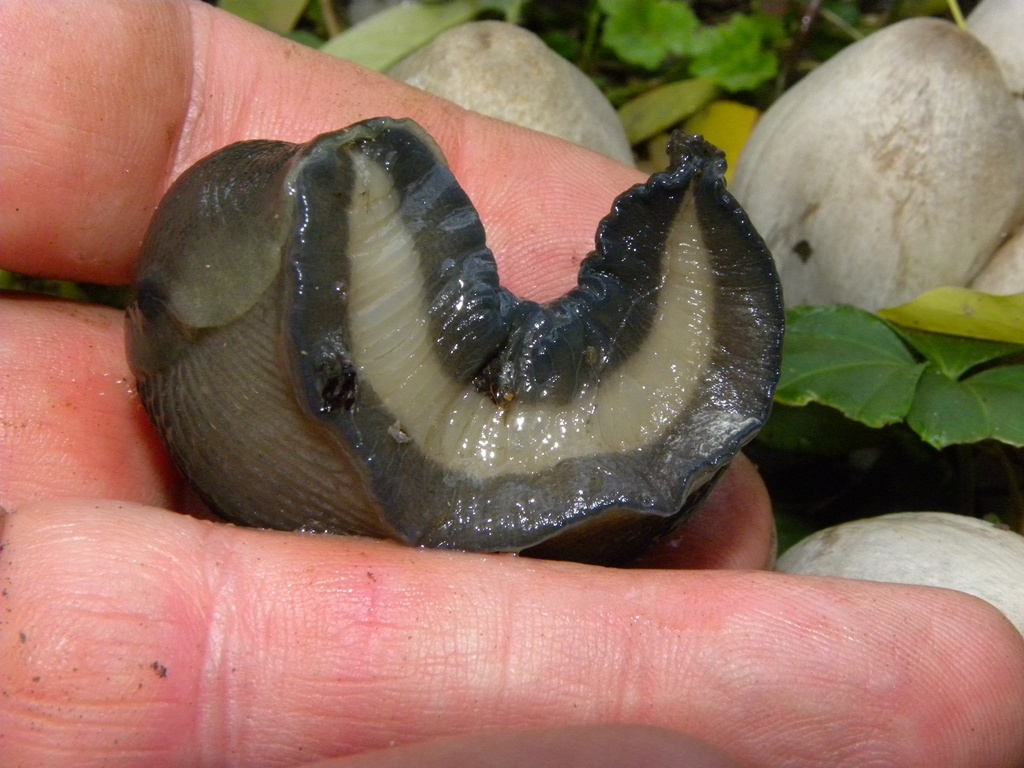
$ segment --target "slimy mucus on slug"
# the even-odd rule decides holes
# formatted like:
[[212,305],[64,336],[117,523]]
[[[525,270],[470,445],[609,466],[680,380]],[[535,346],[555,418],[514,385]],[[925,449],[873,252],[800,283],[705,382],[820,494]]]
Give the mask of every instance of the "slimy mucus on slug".
[[248,525],[389,537],[414,545],[515,552],[601,563],[625,562],[680,524],[767,416],[779,369],[783,316],[779,284],[770,253],[724,185],[722,155],[699,138],[676,134],[670,144],[671,168],[621,194],[597,230],[595,250],[582,263],[577,287],[548,305],[519,299],[502,287],[478,215],[431,138],[412,121],[376,118],[300,145],[258,140],[231,145],[190,168],[165,195],[146,236],[127,322],[128,355],[143,403],[177,464],[212,508],[228,520]]

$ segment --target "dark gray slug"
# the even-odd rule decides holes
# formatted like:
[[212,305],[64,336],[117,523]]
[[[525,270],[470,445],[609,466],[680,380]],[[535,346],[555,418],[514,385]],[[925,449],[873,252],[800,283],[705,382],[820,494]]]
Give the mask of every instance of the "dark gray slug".
[[779,370],[783,315],[779,283],[769,251],[723,183],[724,158],[701,138],[676,134],[670,142],[671,169],[623,193],[597,229],[596,248],[582,263],[577,287],[549,305],[520,300],[501,286],[479,217],[431,138],[412,121],[377,118],[301,144],[249,140],[214,153],[184,173],[163,199],[146,234],[127,323],[128,356],[144,406],[180,468],[216,513],[231,521],[254,526],[387,537],[417,545],[616,563],[628,561],[681,522],[767,417]]

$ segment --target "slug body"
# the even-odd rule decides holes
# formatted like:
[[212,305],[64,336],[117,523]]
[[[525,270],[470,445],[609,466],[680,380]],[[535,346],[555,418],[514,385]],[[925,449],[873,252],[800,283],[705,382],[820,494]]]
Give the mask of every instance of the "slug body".
[[596,250],[583,261],[577,287],[547,306],[518,299],[501,286],[478,216],[433,141],[414,122],[377,118],[299,145],[259,140],[232,145],[200,162],[181,177],[161,203],[145,240],[127,327],[128,355],[143,403],[178,465],[213,509],[228,520],[255,526],[389,537],[414,545],[515,552],[606,563],[628,561],[681,522],[731,459],[764,423],[778,376],[783,317],[779,284],[769,251],[724,186],[722,155],[697,137],[673,137],[671,169],[622,194],[598,228]]

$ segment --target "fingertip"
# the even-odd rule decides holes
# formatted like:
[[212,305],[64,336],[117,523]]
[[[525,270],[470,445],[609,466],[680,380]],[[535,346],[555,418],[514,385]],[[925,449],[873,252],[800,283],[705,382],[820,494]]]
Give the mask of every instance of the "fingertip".
[[1024,694],[1024,638],[1009,620],[989,603],[962,592],[921,587],[932,596],[941,595],[942,604],[934,606],[935,641],[926,637],[916,644],[921,672],[926,681],[915,688],[925,694],[915,707],[920,714],[924,740],[947,745],[950,755],[937,765],[1017,765],[1024,754]]
[[[858,755],[875,754],[884,764],[906,766],[1017,766],[1024,751],[1024,696],[1024,641],[1009,621],[991,606],[972,596],[951,590],[846,579],[765,574],[777,583],[770,600],[761,597],[761,607],[771,621],[761,628],[764,646],[777,657],[773,668],[789,670],[788,696],[775,699],[775,712],[788,714],[771,720],[771,731],[763,741],[766,751],[780,748],[771,734],[796,730],[829,702],[861,713],[860,732],[854,737]],[[863,764],[840,760],[836,752],[829,765]],[[765,679],[773,676],[771,664],[760,670]]]

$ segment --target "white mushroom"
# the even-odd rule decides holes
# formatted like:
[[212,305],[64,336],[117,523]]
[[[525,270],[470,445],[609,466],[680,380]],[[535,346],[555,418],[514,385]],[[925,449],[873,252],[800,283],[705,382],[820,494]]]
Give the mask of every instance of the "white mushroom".
[[[1024,117],[1024,0],[983,0],[968,17],[967,22],[971,33],[984,44],[995,56],[1007,85],[1015,98],[1020,112]],[[1006,294],[1024,292],[1024,226],[1019,226],[1015,233],[995,254],[971,285],[975,289],[991,293]],[[1024,188],[1024,178],[1018,184]]]
[[979,519],[941,512],[906,512],[853,521],[817,532],[795,545],[780,557],[775,570],[792,574],[828,576],[949,588],[977,596],[999,609],[1024,635],[1024,537]]
[[388,75],[474,111],[568,140],[626,164],[633,164],[632,152],[623,127],[614,109],[598,88],[584,73],[553,51],[535,34],[515,25],[496,21],[483,21],[460,25],[440,35],[431,43],[394,66]]
[[738,165],[734,191],[776,257],[788,305],[850,303],[872,310],[905,302],[936,286],[969,284],[1024,218],[1024,120],[992,54],[975,37],[942,20],[912,19],[891,26],[845,49],[783,95],[765,114],[750,139]]
[[984,0],[968,15],[967,24],[970,32],[991,51],[998,63],[1006,83],[1010,90],[1018,100],[1018,105],[1024,115],[1024,0]]

